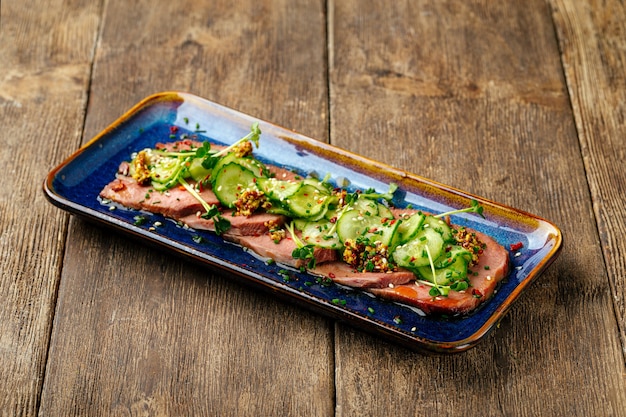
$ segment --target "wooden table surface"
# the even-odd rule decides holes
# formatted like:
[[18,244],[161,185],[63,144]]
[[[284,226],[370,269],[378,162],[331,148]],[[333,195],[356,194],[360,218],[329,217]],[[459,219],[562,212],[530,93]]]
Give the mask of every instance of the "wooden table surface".
[[[626,145],[626,4],[621,0],[393,0],[249,0],[121,1],[3,0],[0,11],[0,167],[4,173],[0,201],[0,416],[162,416],[167,415],[272,416],[626,416]],[[425,356],[233,282],[227,272],[217,273],[145,246],[63,212],[46,201],[40,187],[48,172],[142,98],[165,89],[187,91],[348,150],[551,220],[563,230],[564,246],[559,258],[523,295],[497,327],[476,348],[453,356]]]

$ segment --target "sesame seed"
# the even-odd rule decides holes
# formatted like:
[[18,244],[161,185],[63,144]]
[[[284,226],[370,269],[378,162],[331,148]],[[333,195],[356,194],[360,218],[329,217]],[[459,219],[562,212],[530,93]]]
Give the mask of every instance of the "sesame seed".
[[487,276],[486,279],[487,281],[491,281],[492,279],[492,277],[491,276]]
[[108,210],[110,211],[114,211],[116,208],[116,206],[110,206]]
[[163,226],[162,225],[162,223],[158,221],[156,221],[155,223],[154,221],[154,226],[157,227]]
[[416,327],[412,327],[411,330],[413,332],[415,332],[417,330]]
[[521,252],[518,252],[513,255],[516,257],[517,257],[521,256]]

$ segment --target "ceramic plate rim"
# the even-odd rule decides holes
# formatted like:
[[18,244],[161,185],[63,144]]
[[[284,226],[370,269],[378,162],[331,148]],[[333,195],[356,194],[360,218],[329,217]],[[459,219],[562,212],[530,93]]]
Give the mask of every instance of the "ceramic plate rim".
[[[304,301],[308,308],[401,344],[411,349],[428,352],[451,353],[464,351],[474,346],[490,332],[526,288],[556,259],[562,247],[562,234],[556,225],[538,216],[497,203],[347,151],[237,111],[188,93],[173,91],[167,91],[148,96],[135,105],[102,131],[82,146],[48,174],[43,185],[43,191],[51,203],[58,207],[78,216],[112,227],[140,239],[146,239],[159,247],[172,249],[178,254],[197,262],[235,273],[242,281],[271,290],[278,291],[287,301]],[[64,170],[77,170],[78,159],[86,152],[98,153],[105,149],[106,140],[112,140],[122,127],[131,122],[143,112],[156,108],[158,104],[184,103],[197,110],[225,120],[224,124],[259,121],[263,132],[269,131],[279,147],[282,142],[304,149],[307,156],[316,155],[331,164],[339,160],[347,165],[346,169],[357,173],[364,165],[381,171],[381,177],[386,180],[393,179],[418,184],[448,199],[477,199],[500,216],[504,216],[516,224],[527,222],[540,224],[548,235],[549,246],[529,271],[525,271],[523,278],[470,335],[459,339],[442,341],[419,336],[351,310],[331,303],[307,292],[294,292],[293,288],[271,279],[265,273],[242,268],[233,263],[184,244],[167,235],[151,233],[142,228],[115,217],[110,213],[81,204],[80,200],[62,193],[57,185]]]

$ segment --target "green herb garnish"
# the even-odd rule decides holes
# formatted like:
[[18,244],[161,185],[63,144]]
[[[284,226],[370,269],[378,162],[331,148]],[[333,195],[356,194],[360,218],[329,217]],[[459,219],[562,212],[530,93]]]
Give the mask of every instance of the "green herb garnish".
[[441,218],[447,216],[463,213],[476,213],[480,215],[480,216],[484,218],[483,211],[483,207],[475,200],[471,200],[471,206],[464,209],[460,209],[451,211],[432,216],[436,218]]

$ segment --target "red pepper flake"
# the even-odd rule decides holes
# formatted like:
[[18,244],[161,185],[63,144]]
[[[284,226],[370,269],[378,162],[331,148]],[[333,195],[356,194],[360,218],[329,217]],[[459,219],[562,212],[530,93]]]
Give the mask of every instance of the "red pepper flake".
[[336,278],[336,276],[333,272],[329,272],[328,276],[330,276],[328,277],[332,279]]
[[483,295],[480,291],[476,289],[472,289],[472,295],[477,298],[481,298]]
[[521,242],[516,242],[518,243],[511,244],[510,247],[511,251],[517,251],[521,249],[523,247],[523,243]]
[[170,126],[170,133],[174,134],[178,132],[178,127],[176,126]]

